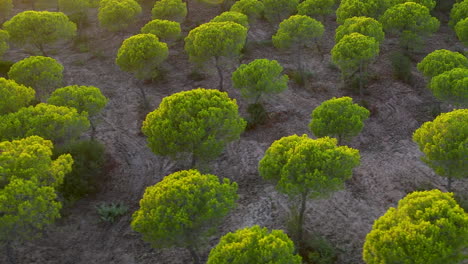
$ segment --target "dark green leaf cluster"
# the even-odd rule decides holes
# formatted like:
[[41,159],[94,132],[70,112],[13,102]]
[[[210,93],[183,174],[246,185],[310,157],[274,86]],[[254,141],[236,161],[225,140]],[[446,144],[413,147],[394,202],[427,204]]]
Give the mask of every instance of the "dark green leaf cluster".
[[9,49],[9,43],[8,45],[9,37],[9,33],[5,30],[1,30],[0,28],[0,58],[2,57],[5,52]]
[[452,193],[444,193],[438,190],[414,192],[399,201],[397,208],[391,207],[385,214],[375,221],[371,231],[367,236],[363,249],[363,259],[368,264],[392,263],[413,264],[425,264],[458,263],[466,258],[466,246],[468,242],[468,214],[456,203]]
[[299,16],[300,15],[306,15],[311,17],[322,16],[328,15],[333,13],[333,8],[335,4],[335,0],[305,0],[300,3],[297,8]]
[[468,0],[464,0],[454,4],[451,10],[450,17],[449,25],[452,27],[455,27],[459,21],[464,20],[462,19],[468,18]]

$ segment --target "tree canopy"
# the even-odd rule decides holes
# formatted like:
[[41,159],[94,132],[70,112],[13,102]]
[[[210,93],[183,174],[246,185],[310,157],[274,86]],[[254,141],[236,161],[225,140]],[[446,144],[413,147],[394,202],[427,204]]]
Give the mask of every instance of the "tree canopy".
[[60,40],[66,40],[71,38],[76,35],[76,27],[75,23],[71,22],[65,14],[60,12],[38,11],[25,11],[16,15],[3,24],[3,28],[10,34],[10,41],[20,46],[31,45],[39,49],[44,56],[45,54],[45,46],[48,45],[53,44]]
[[227,234],[221,237],[220,241],[210,252],[208,259],[207,264],[243,264],[247,263],[266,264],[298,264],[302,263],[299,255],[295,254],[294,245],[287,235],[281,230],[274,230],[270,231],[266,228],[262,228],[257,225],[245,228]]
[[264,8],[264,16],[270,23],[275,24],[279,23],[297,12],[297,7],[299,3],[299,0],[263,0]]
[[418,191],[409,194],[398,202],[398,208],[390,207],[386,213],[374,222],[372,229],[367,235],[363,249],[363,259],[368,264],[388,263],[419,264],[459,263],[466,258],[466,246],[468,242],[468,214],[456,203],[452,193],[444,193],[438,190]]
[[0,0],[0,24],[2,24],[10,15],[12,11],[13,7],[12,0]]
[[26,106],[34,99],[35,95],[35,91],[31,88],[17,83],[13,80],[8,80],[4,78],[0,78],[0,98],[3,98],[0,101],[0,115],[18,111],[21,108]]
[[125,39],[118,51],[116,63],[123,71],[133,73],[137,79],[143,80],[155,78],[158,74],[158,67],[163,61],[167,59],[169,53],[168,48],[166,43],[160,42],[158,38],[153,34],[138,34]]
[[235,100],[229,98],[227,94],[216,90],[212,90],[199,88],[193,90],[176,93],[164,98],[158,108],[154,111],[148,114],[143,124],[142,129],[143,133],[147,136],[149,146],[155,154],[177,158],[180,154],[187,153],[192,155],[192,167],[197,160],[207,161],[215,158],[220,155],[223,150],[226,143],[239,139],[240,135],[244,129],[247,123],[238,115],[238,107]]
[[366,36],[373,37],[380,43],[384,40],[385,35],[383,31],[381,23],[374,19],[369,17],[353,17],[345,20],[343,25],[341,25],[336,29],[335,40],[336,44],[346,35],[353,33],[359,33]]
[[450,15],[449,25],[452,27],[454,27],[459,21],[464,19],[468,17],[468,1],[466,0],[465,0],[454,4],[451,10]]
[[[466,18],[461,20],[457,23],[455,27],[455,31],[459,40],[466,46],[468,46],[468,17]],[[0,53],[1,55],[1,51]]]
[[157,0],[152,10],[152,19],[163,19],[168,20],[175,21],[180,23],[184,21],[184,20],[187,15],[187,4],[180,0]]
[[345,146],[336,146],[337,142],[334,138],[325,137],[314,140],[305,135],[301,136],[293,135],[292,136],[284,137],[272,143],[259,163],[259,173],[262,178],[275,182],[277,190],[299,200],[299,209],[297,237],[297,243],[302,244],[302,229],[307,198],[323,198],[335,191],[343,188],[344,181],[351,177],[353,168],[360,164],[360,158],[359,151]]
[[41,103],[39,105],[22,108],[16,112],[0,116],[0,140],[9,140],[36,135],[51,140],[56,144],[61,144],[78,138],[82,133],[88,129],[90,125],[87,117],[87,113],[83,113],[79,114],[76,109],[72,108],[52,105]]
[[153,34],[160,39],[164,41],[171,41],[175,40],[179,38],[181,34],[181,28],[180,23],[174,21],[155,19],[146,24],[145,26],[141,28],[141,33],[144,34]]
[[426,122],[414,132],[413,139],[418,145],[420,150],[425,154],[421,159],[439,175],[448,178],[448,189],[451,190],[451,179],[457,179],[466,178],[468,174],[466,174],[466,164],[468,164],[468,109],[459,109],[447,113],[443,113],[438,116],[432,121]]
[[300,3],[297,8],[299,16],[300,15],[306,15],[312,17],[320,16],[321,17],[327,15],[332,14],[334,10],[335,0],[305,0]]
[[287,89],[288,85],[288,75],[282,74],[283,68],[276,60],[261,59],[257,59],[247,64],[241,64],[232,75],[233,88],[240,89],[242,96],[253,101],[256,104],[264,93],[278,93]]
[[249,23],[248,16],[242,13],[234,11],[226,11],[228,12],[224,12],[217,16],[212,19],[211,22],[234,22],[239,24],[245,27],[245,28],[249,28]]
[[429,88],[437,99],[450,103],[454,105],[464,107],[468,107],[468,68],[456,68],[444,72],[432,78],[429,84]]
[[99,6],[98,18],[99,20],[100,26],[110,31],[119,31],[125,29],[136,22],[138,17],[142,11],[141,7],[136,1],[132,0],[101,0]]
[[407,2],[405,3],[396,5],[387,9],[380,19],[380,20],[386,33],[395,34],[400,37],[400,44],[402,47],[415,50],[421,47],[424,39],[439,29],[440,23],[436,18],[431,16],[430,11],[427,7],[413,2]]
[[108,100],[101,92],[99,88],[92,86],[85,86],[71,85],[55,90],[48,99],[47,103],[52,105],[72,107],[78,110],[78,113],[86,112],[90,117],[94,116],[100,112],[107,104]]
[[58,0],[58,7],[60,11],[61,12],[65,13],[70,19],[72,21],[78,24],[78,25],[82,24],[87,18],[88,16],[88,10],[90,6],[89,0]]
[[239,0],[234,3],[231,7],[230,11],[233,11],[242,13],[248,16],[250,20],[254,19],[259,18],[261,17],[264,11],[264,5],[262,1],[256,0]]
[[3,55],[9,48],[8,39],[9,41],[9,35],[7,31],[3,30],[0,29],[0,59]]
[[40,235],[40,231],[47,225],[51,223],[60,216],[59,211],[62,205],[57,200],[55,189],[63,180],[64,175],[72,170],[73,158],[68,154],[62,155],[54,160],[51,159],[53,146],[51,142],[43,139],[37,136],[33,136],[17,140],[0,142],[0,213],[0,242],[6,243],[7,247],[11,246],[11,242],[18,240],[22,241],[31,239]]
[[349,139],[360,133],[364,125],[364,121],[369,117],[370,113],[367,109],[356,104],[354,104],[352,98],[346,97],[335,98],[325,101],[319,106],[313,110],[311,115],[312,119],[309,125],[310,130],[314,133],[315,136],[320,137],[328,136],[337,138],[339,144],[345,139]]
[[224,84],[224,79],[220,63],[220,58],[231,58],[239,56],[245,44],[247,36],[247,28],[235,22],[208,22],[197,27],[191,30],[185,40],[185,50],[189,55],[191,61],[199,63],[203,63],[210,59],[214,59],[219,78],[219,88],[222,92]]
[[340,24],[344,23],[345,20],[349,18],[363,16],[367,17],[378,18],[388,7],[388,2],[383,0],[341,0],[339,7],[336,11],[337,21]]
[[450,70],[457,68],[468,68],[468,58],[459,52],[455,52],[444,49],[439,49],[441,50],[436,50],[428,54],[421,62],[417,64],[417,69],[423,73],[427,77],[431,78]]
[[52,58],[41,56],[30,56],[13,64],[8,73],[8,77],[20,84],[31,87],[35,90],[38,98],[43,101],[47,98],[52,91],[62,85],[64,67],[59,62]]
[[214,234],[222,220],[235,206],[237,198],[237,184],[226,179],[220,180],[217,176],[209,174],[202,174],[196,170],[184,170],[165,176],[163,180],[152,186],[146,188],[144,195],[140,202],[140,208],[133,213],[131,225],[132,229],[142,234],[144,240],[150,243],[154,248],[177,247],[183,247],[189,249],[195,262],[199,264],[197,249],[209,236]]

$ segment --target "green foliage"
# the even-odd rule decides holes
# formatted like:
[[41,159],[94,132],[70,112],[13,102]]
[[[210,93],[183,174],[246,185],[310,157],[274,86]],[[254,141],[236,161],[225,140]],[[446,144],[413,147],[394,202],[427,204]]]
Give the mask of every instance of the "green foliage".
[[155,35],[162,40],[167,41],[173,41],[177,39],[181,36],[181,30],[180,23],[174,21],[155,19],[146,24],[145,26],[141,28],[141,33],[144,34],[153,34]]
[[7,31],[3,30],[0,29],[0,58],[2,57],[9,48],[9,43],[8,45],[9,37],[9,33]]
[[364,126],[364,121],[369,118],[370,112],[365,108],[353,103],[352,97],[345,97],[335,98],[325,101],[321,105],[314,109],[311,115],[312,120],[309,125],[310,130],[314,133],[315,136],[320,137],[328,136],[337,138],[339,143],[344,139],[349,139],[359,134]]
[[388,0],[342,0],[336,12],[337,18],[337,23],[342,24],[346,19],[354,17],[363,17],[361,16],[367,17],[378,18],[388,7]]
[[[459,40],[466,46],[468,46],[468,15],[466,18],[461,20],[457,23],[455,27],[455,31],[457,35]],[[1,51],[0,53],[1,55]]]
[[128,38],[123,43],[118,52],[116,60],[116,64],[123,70],[134,74],[136,78],[143,80],[155,78],[158,74],[158,67],[168,56],[168,48],[166,43],[160,42],[154,34],[139,34]]
[[58,0],[58,7],[60,11],[61,12],[65,13],[70,19],[72,21],[78,24],[79,25],[85,21],[87,19],[88,15],[88,8],[90,7],[90,3],[89,0]]
[[72,85],[55,90],[46,102],[52,105],[72,107],[78,110],[79,113],[86,112],[90,117],[94,116],[98,113],[104,108],[108,101],[108,99],[101,93],[100,89],[93,86],[84,86]]
[[66,174],[63,180],[63,184],[57,189],[68,202],[73,202],[90,193],[93,193],[97,191],[97,181],[99,176],[102,175],[103,171],[105,151],[104,145],[97,141],[91,140],[87,140],[83,141],[79,141],[75,143],[68,144],[62,147],[57,147],[54,151],[54,156],[58,156],[69,153],[73,158],[73,164],[71,173]]
[[311,17],[320,16],[324,16],[332,14],[334,11],[335,0],[305,0],[299,4],[297,8],[299,16],[300,15],[306,15]]
[[454,4],[451,10],[450,15],[449,25],[452,27],[454,27],[460,21],[468,17],[468,1],[466,0]]
[[436,50],[427,55],[421,62],[417,64],[417,69],[421,72],[427,77],[431,78],[450,70],[457,68],[468,68],[468,58],[460,53],[442,49]]
[[45,100],[54,89],[60,87],[62,83],[64,67],[53,58],[40,56],[31,56],[13,64],[8,73],[8,77],[20,84],[31,87],[36,91],[36,94],[40,100]]
[[249,129],[255,127],[255,125],[262,124],[267,120],[268,116],[266,111],[264,107],[261,103],[255,103],[253,104],[249,104],[247,110],[247,112],[249,115],[247,127]]
[[468,215],[455,201],[452,193],[444,193],[438,190],[414,192],[399,201],[397,208],[391,207],[385,214],[375,221],[371,231],[367,235],[363,250],[363,258],[367,264],[387,263],[420,264],[459,263],[466,257],[466,246],[468,242]]
[[100,2],[98,16],[100,26],[110,31],[114,32],[123,30],[127,28],[131,25],[136,23],[139,15],[141,14],[142,10],[140,6],[136,1],[132,0],[101,0]]
[[71,171],[73,160],[70,154],[59,155],[55,160],[52,160],[52,153],[53,145],[51,141],[42,138],[38,136],[32,136],[18,140],[0,142],[0,189],[6,186],[14,179],[19,179],[31,181],[44,186],[50,186],[55,188],[62,184],[63,180],[65,174]]
[[144,240],[152,244],[154,248],[177,247],[182,247],[193,249],[197,247],[217,231],[218,226],[222,220],[235,206],[237,198],[237,184],[226,179],[220,180],[217,176],[209,174],[202,174],[196,170],[184,170],[165,176],[163,180],[152,186],[146,188],[144,195],[140,202],[140,208],[133,213],[131,225],[132,229],[142,234]]
[[[436,4],[436,0],[412,0],[410,1],[421,5],[426,7],[430,10],[432,10],[435,8]],[[406,2],[410,2],[407,0],[385,0],[389,2],[388,7],[391,7],[396,5],[405,3]]]
[[152,10],[152,19],[162,19],[174,21],[179,22],[183,22],[187,14],[187,4],[181,0],[157,0]]
[[239,12],[244,14],[247,15],[250,20],[257,19],[255,18],[259,18],[263,15],[264,9],[264,5],[262,1],[256,0],[239,0],[234,3],[231,8],[230,11]]
[[307,258],[310,262],[305,262],[303,263],[326,264],[335,264],[337,259],[337,254],[336,250],[330,242],[317,234],[314,235],[305,241],[308,251]]
[[240,89],[242,97],[252,100],[253,98],[253,103],[259,102],[263,93],[279,93],[287,89],[288,78],[286,74],[282,74],[283,68],[276,60],[260,59],[256,59],[250,63],[241,65],[232,73],[232,80],[234,88]]
[[245,43],[247,35],[247,29],[243,26],[237,23],[231,22],[210,22],[201,25],[191,30],[185,40],[185,50],[189,55],[191,60],[194,61],[204,62],[214,57],[235,57],[240,55]]
[[299,3],[299,0],[263,0],[264,8],[264,16],[271,24],[275,24],[279,23],[297,12],[297,7]]
[[344,36],[333,48],[331,52],[332,58],[333,63],[337,65],[340,69],[344,77],[347,77],[351,75],[356,71],[368,64],[379,54],[379,44],[375,38],[363,35],[359,33],[352,33]]
[[26,106],[34,99],[35,95],[35,91],[31,88],[22,85],[17,83],[13,80],[9,80],[0,77],[0,98],[3,98],[0,101],[0,115],[18,111],[21,108]]
[[231,11],[226,11],[228,12],[224,12],[212,19],[211,22],[234,22],[239,24],[247,28],[249,28],[249,24],[248,17],[244,14],[239,12]]
[[294,15],[283,21],[279,24],[279,28],[275,35],[274,34],[272,38],[274,46],[279,49],[286,49],[296,47],[296,48],[303,47],[309,47],[315,44],[316,40],[322,37],[324,30],[324,26],[318,21],[310,17],[302,15]]
[[299,255],[295,254],[294,244],[282,230],[272,230],[271,232],[266,228],[262,228],[257,225],[241,229],[233,233],[228,233],[221,238],[219,243],[211,250],[208,259],[207,264],[243,264],[247,263],[266,264],[298,264],[302,263]]
[[60,12],[38,11],[25,11],[16,15],[8,21],[4,23],[3,28],[10,34],[10,41],[20,46],[31,45],[37,48],[45,55],[44,46],[46,45],[53,44],[60,40],[66,40],[76,36],[76,27],[75,23],[71,22],[67,16]]
[[466,178],[468,175],[466,172],[466,164],[468,164],[468,109],[461,109],[450,112],[441,114],[432,121],[426,122],[418,129],[413,133],[413,140],[418,144],[419,148],[425,155],[421,159],[439,175],[444,177],[457,179]]
[[366,36],[373,37],[380,43],[384,40],[385,35],[383,31],[381,23],[374,19],[369,17],[353,17],[345,20],[343,25],[340,25],[336,30],[335,38],[335,42],[338,43],[344,36],[354,32],[359,33]]
[[406,83],[411,83],[412,79],[412,74],[411,70],[412,66],[412,62],[410,58],[403,52],[399,51],[392,53],[391,60],[393,71],[394,76],[398,79]]
[[424,38],[436,32],[439,28],[440,23],[436,18],[431,16],[430,11],[427,7],[413,2],[407,2],[405,3],[396,5],[388,9],[382,16],[380,20],[386,33],[395,34],[400,37],[400,45],[405,48],[415,50],[421,47]]
[[5,20],[5,19],[9,17],[12,11],[13,7],[12,0],[0,0],[0,26]]
[[77,110],[73,108],[50,105],[42,103],[35,106],[30,106],[26,108],[21,108],[19,111],[0,116],[0,140],[8,140],[36,135],[51,140],[56,144],[64,143],[78,138],[82,133],[88,129],[90,125],[87,117],[87,113],[78,114]]
[[143,123],[142,130],[147,137],[149,146],[156,155],[169,156],[176,158],[179,153],[190,153],[195,160],[210,160],[215,158],[220,155],[223,150],[226,143],[239,139],[240,135],[244,129],[247,123],[238,115],[238,107],[235,100],[229,98],[227,93],[214,90],[200,88],[192,90],[176,93],[164,98],[158,108],[147,115],[146,119]]
[[468,107],[468,68],[455,68],[445,72],[432,78],[429,85],[429,88],[437,99],[450,103],[454,105],[464,107]]
[[305,135],[301,136],[294,135],[292,136],[284,137],[274,142],[267,150],[265,155],[259,163],[259,170],[260,176],[267,180],[271,180],[276,183],[276,188],[281,192],[293,197],[299,195],[304,195],[309,198],[313,198],[326,197],[332,192],[343,188],[343,182],[351,177],[353,168],[359,165],[360,156],[359,151],[345,146],[336,146],[336,139],[325,137],[314,140]]
[[41,235],[39,231],[59,217],[60,203],[56,201],[57,196],[54,188],[62,183],[64,175],[71,171],[73,160],[70,155],[62,155],[54,160],[51,159],[53,146],[51,142],[43,139],[37,136],[32,136],[19,140],[0,142],[0,213],[0,243],[7,243],[17,240],[21,241],[35,238]]
[[114,223],[115,219],[126,214],[129,208],[122,203],[111,203],[108,205],[104,203],[101,204],[95,207],[99,215],[101,221],[104,222]]

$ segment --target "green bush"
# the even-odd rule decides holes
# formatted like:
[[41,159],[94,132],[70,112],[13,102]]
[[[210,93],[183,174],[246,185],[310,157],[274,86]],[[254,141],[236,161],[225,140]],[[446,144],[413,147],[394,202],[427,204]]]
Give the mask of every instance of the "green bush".
[[248,107],[247,111],[249,115],[248,122],[248,127],[251,128],[257,125],[264,124],[267,119],[267,113],[264,108],[262,104],[258,103],[254,104],[250,104]]
[[109,203],[111,204],[101,203],[100,205],[96,206],[96,209],[99,215],[100,221],[105,222],[113,223],[116,219],[117,218],[126,214],[128,210],[128,207],[124,205],[125,204],[118,202],[120,203]]
[[97,191],[97,180],[103,173],[103,166],[105,161],[104,154],[104,145],[94,140],[88,140],[84,141],[81,141],[61,147],[55,149],[55,157],[65,153],[68,153],[72,155],[74,162],[72,168],[72,172],[64,176],[64,183],[59,188],[59,192],[61,193],[65,200],[72,203],[86,195]]

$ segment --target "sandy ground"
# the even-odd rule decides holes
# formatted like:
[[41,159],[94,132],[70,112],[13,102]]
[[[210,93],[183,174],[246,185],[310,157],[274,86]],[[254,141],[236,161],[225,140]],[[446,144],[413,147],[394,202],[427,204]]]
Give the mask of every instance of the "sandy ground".
[[[156,109],[163,97],[173,93],[198,87],[216,88],[218,80],[215,70],[209,65],[205,68],[206,80],[194,81],[188,77],[194,67],[183,50],[183,40],[170,46],[170,56],[163,66],[167,74],[164,79],[151,84],[144,84],[118,68],[114,61],[118,48],[124,39],[137,33],[140,27],[150,20],[149,10],[145,10],[138,24],[122,33],[112,34],[98,27],[94,9],[91,26],[84,31],[90,38],[90,52],[82,53],[68,43],[53,49],[52,56],[65,66],[65,84],[93,85],[100,88],[110,100],[103,112],[101,121],[97,126],[97,139],[105,144],[107,153],[110,158],[106,180],[97,194],[78,201],[74,207],[65,211],[66,215],[46,231],[44,237],[17,247],[19,264],[95,264],[99,263],[132,264],[158,263],[163,264],[190,263],[190,255],[183,249],[153,249],[141,240],[139,235],[129,228],[131,213],[136,210],[145,188],[158,182],[166,175],[181,169],[187,168],[187,164],[155,156],[148,148],[139,128],[147,112],[141,109],[142,99],[139,87],[144,89],[149,99],[151,109]],[[372,76],[364,99],[370,104],[373,114],[366,122],[363,132],[348,144],[361,152],[361,164],[343,189],[326,199],[308,201],[305,228],[330,240],[340,254],[337,263],[362,263],[361,254],[364,238],[371,228],[373,221],[408,193],[417,189],[438,188],[445,191],[445,181],[420,161],[421,154],[410,136],[422,123],[434,119],[430,112],[436,101],[425,87],[426,82],[414,66],[428,53],[439,48],[458,50],[463,49],[452,30],[446,26],[447,17],[442,17],[442,26],[438,33],[429,39],[423,51],[414,55],[413,67],[414,83],[409,85],[393,79],[389,55],[397,48],[395,39],[387,39],[381,48],[381,55],[370,68]],[[237,208],[231,212],[220,229],[220,234],[256,224],[270,228],[285,229],[290,205],[287,197],[275,191],[274,186],[260,178],[257,172],[257,164],[273,141],[292,134],[312,134],[308,129],[311,111],[323,101],[335,96],[352,96],[358,99],[358,93],[343,88],[339,71],[332,65],[329,53],[334,44],[334,31],[337,26],[332,16],[325,21],[326,32],[322,41],[323,57],[313,51],[305,52],[304,65],[314,75],[303,88],[291,81],[287,92],[266,98],[266,107],[272,118],[267,124],[245,132],[239,140],[228,145],[221,157],[211,163],[211,173],[239,182],[239,199]],[[249,40],[254,45],[240,61],[245,64],[257,58],[277,59],[287,70],[295,68],[292,53],[276,51],[267,41],[275,31],[267,22],[259,21],[251,25]],[[129,213],[113,224],[100,223],[95,207],[98,203],[122,201],[130,207]],[[184,35],[196,24],[205,22],[220,13],[220,8],[192,4],[190,22],[184,25]],[[233,88],[228,79],[226,86],[230,96],[237,99],[241,114],[245,116],[247,104]],[[5,55],[5,59],[16,61],[28,56],[23,50],[14,48]],[[218,242],[219,236],[210,239],[210,245],[201,252],[205,260],[210,248]],[[227,63],[224,74],[228,78],[239,62]],[[467,191],[468,182],[457,181],[455,185],[456,191]],[[442,105],[444,111],[450,111],[449,106]]]

